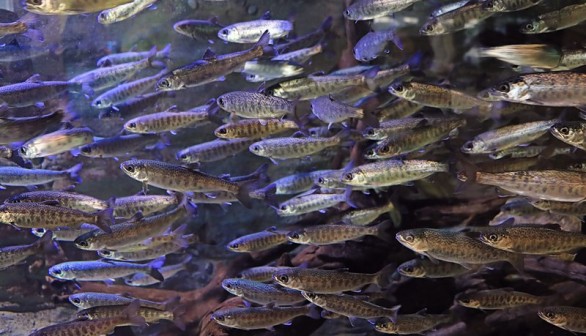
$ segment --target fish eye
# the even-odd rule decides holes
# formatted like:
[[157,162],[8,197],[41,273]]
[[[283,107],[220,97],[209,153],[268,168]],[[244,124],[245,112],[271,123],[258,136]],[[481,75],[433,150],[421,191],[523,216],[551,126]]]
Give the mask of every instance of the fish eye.
[[498,235],[496,234],[489,234],[487,237],[488,240],[491,241],[497,241],[498,239]]
[[102,19],[106,19],[107,17],[106,13],[105,12],[101,12],[99,15],[99,18]]
[[253,151],[258,151],[256,152],[260,151],[260,146],[254,146],[253,149]]
[[349,16],[351,15],[349,14],[351,14],[349,9],[347,9],[344,11],[344,15]]
[[229,30],[227,29],[223,29],[220,31],[220,35],[224,36],[228,36],[229,32]]
[[227,134],[227,129],[223,128],[222,128],[217,132],[220,134]]
[[133,122],[128,124],[128,128],[136,128],[136,123]]
[[405,236],[404,235],[404,240],[407,242],[413,242],[415,238],[413,235],[409,234]]
[[289,237],[293,239],[299,239],[300,237],[298,233],[292,233]]
[[169,81],[166,79],[164,79],[160,81],[159,85],[163,87],[169,87],[170,85]]
[[26,154],[26,150],[27,151],[25,147],[21,147],[20,150],[20,151],[22,154]]
[[125,165],[124,169],[129,172],[132,173],[136,170],[135,169],[134,166],[130,165],[126,166]]
[[380,324],[379,323],[379,327],[387,329],[385,328],[389,328],[389,323],[385,322]]
[[501,210],[507,212],[512,210],[512,208],[510,206],[506,205],[502,207]]
[[30,2],[34,5],[40,5],[42,4],[42,0],[30,0]]
[[102,105],[102,101],[101,100],[97,100],[95,103],[96,106],[101,106]]
[[468,298],[462,298],[458,300],[460,301],[460,302],[464,304],[468,304],[472,301]]
[[[80,241],[76,244],[82,247],[88,247],[89,245],[87,241]],[[106,255],[109,255],[109,250],[107,254],[106,251],[104,251],[102,252]]]
[[366,155],[369,156],[373,156],[375,155],[375,151],[373,149],[369,149],[368,151],[367,149]]
[[411,266],[407,266],[403,268],[403,272],[404,271],[408,273],[411,273],[413,271],[413,267]]
[[81,152],[88,154],[91,153],[91,148],[87,146],[85,146],[81,148]]
[[59,269],[54,269],[53,272],[54,274],[58,275],[62,274],[62,271]]
[[570,132],[568,127],[563,127],[559,129],[559,132],[564,135],[568,135]]
[[467,149],[473,149],[473,147],[474,147],[472,142],[470,141],[468,142],[463,146]]
[[494,2],[492,1],[489,1],[485,2],[485,8],[486,8],[490,9],[494,7]]
[[318,184],[319,184],[321,185],[325,183],[325,179],[323,177],[319,177],[321,178],[318,178]]
[[229,289],[232,289],[233,288],[232,284],[228,284],[230,283],[224,285],[224,286]]
[[180,157],[181,160],[186,160],[187,158],[187,154],[181,154]]
[[287,283],[289,281],[289,277],[286,275],[279,275],[278,278],[279,281],[283,283]]
[[218,105],[221,106],[225,106],[225,102],[224,98],[218,98],[217,101]]
[[424,31],[428,32],[432,32],[434,28],[433,29],[433,25],[429,24],[424,27]]
[[526,30],[529,30],[530,31],[534,29],[534,27],[532,23],[530,23],[525,26]]
[[500,85],[499,84],[498,90],[502,92],[508,92],[510,89],[510,85],[508,83],[504,83]]
[[345,180],[349,181],[353,180],[354,176],[353,173],[349,173],[345,175]]
[[111,255],[111,251],[107,250],[103,250],[100,252],[104,255],[109,255],[107,256]]
[[548,312],[544,314],[544,316],[550,319],[553,319],[555,316],[555,314],[551,312]]
[[395,86],[394,87],[395,92],[400,92],[404,91],[404,86],[401,84],[399,84]]
[[375,130],[371,128],[372,129],[368,129],[366,132],[366,134],[370,136],[374,136],[375,134]]
[[219,315],[221,316],[217,316],[216,315],[215,320],[220,321],[224,321],[224,316],[223,316]]
[[388,153],[390,151],[390,147],[387,145],[384,146],[379,150],[383,153]]
[[287,208],[287,205],[281,205],[280,208],[280,210],[284,211],[287,210],[288,206]]
[[234,249],[238,249],[239,248],[239,244],[238,243],[234,243],[230,245],[230,248]]

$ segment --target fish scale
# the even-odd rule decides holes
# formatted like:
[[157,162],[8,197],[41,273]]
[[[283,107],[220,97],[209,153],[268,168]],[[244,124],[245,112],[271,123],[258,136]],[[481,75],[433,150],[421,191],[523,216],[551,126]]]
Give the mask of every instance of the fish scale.
[[572,332],[582,333],[586,332],[586,309],[582,308],[566,306],[551,306],[540,308],[538,312],[538,316],[545,321],[565,330]]
[[177,157],[184,163],[212,162],[224,159],[242,152],[246,150],[251,145],[257,140],[254,139],[242,138],[244,139],[230,139],[228,140],[218,139],[208,142],[206,142],[183,149],[177,153]]
[[236,239],[228,243],[228,248],[233,251],[238,252],[256,252],[268,249],[287,242],[286,231],[278,231],[272,228],[267,229],[267,230],[243,236]]
[[135,133],[159,133],[176,130],[181,128],[192,127],[201,122],[208,120],[209,112],[199,112],[185,111],[183,112],[175,110],[169,111],[161,112],[135,118],[130,120],[125,123],[124,128],[129,131]]
[[346,201],[346,196],[343,194],[314,194],[310,195],[300,196],[289,200],[280,204],[276,212],[281,216],[294,216],[306,213],[325,209]]
[[348,317],[355,318],[369,319],[381,317],[390,317],[393,321],[398,311],[398,307],[388,308],[376,305],[372,303],[355,298],[351,296],[342,294],[338,295],[330,294],[319,294],[302,292],[302,295],[311,302],[322,308]]
[[573,252],[583,247],[586,247],[586,235],[576,232],[571,232],[555,230],[542,227],[522,227],[500,228],[497,227],[481,234],[479,239],[484,243],[497,248],[509,251],[527,254],[552,254],[569,252]]
[[390,272],[390,265],[375,273],[356,273],[343,270],[331,270],[313,269],[295,268],[279,269],[273,275],[273,280],[285,287],[314,293],[321,293],[326,294],[357,290],[367,285],[372,284],[382,285],[386,283],[386,278]]
[[402,264],[397,267],[397,271],[402,275],[410,277],[425,278],[438,278],[453,277],[469,272],[469,270],[457,263],[445,262],[442,261],[434,262],[424,259],[415,259],[410,261],[409,261]]
[[222,287],[229,292],[234,295],[241,297],[245,300],[259,304],[268,304],[273,303],[279,305],[287,305],[299,303],[305,300],[299,291],[286,288],[270,284],[266,284],[259,282],[243,279],[226,279],[222,281]]
[[497,290],[485,290],[472,293],[466,293],[459,295],[456,299],[460,305],[472,308],[481,309],[504,309],[511,308],[516,306],[541,304],[544,303],[546,298],[532,295],[527,293],[509,290],[495,289]]
[[264,119],[260,120],[256,119],[252,119],[248,120],[244,120],[234,123],[226,124],[217,128],[214,132],[217,137],[226,139],[237,138],[259,139],[274,134],[289,130],[294,130],[299,129],[298,125],[293,121],[276,119]]
[[342,183],[353,186],[363,186],[378,187],[402,184],[408,182],[426,177],[438,172],[448,172],[448,164],[431,161],[419,160],[385,160],[361,165],[352,169],[342,176]]
[[388,334],[405,335],[418,334],[422,334],[426,331],[434,329],[437,325],[449,322],[452,318],[452,316],[448,314],[404,314],[400,315],[397,315],[395,322],[384,320],[376,322],[375,329],[380,332]]
[[293,242],[302,244],[323,245],[333,244],[346,241],[360,238],[364,236],[371,235],[375,236],[379,234],[380,228],[379,226],[365,227],[350,225],[320,225],[297,230],[288,234],[288,239]]
[[249,146],[251,153],[261,156],[268,157],[272,159],[286,159],[299,158],[314,154],[330,147],[338,145],[341,141],[341,136],[334,136],[329,138],[319,138],[315,137],[311,138],[280,138],[268,139],[253,143]]
[[218,323],[225,326],[246,330],[270,328],[275,325],[285,323],[296,317],[311,314],[312,308],[310,305],[298,307],[264,307],[242,308],[230,308],[217,311],[212,314],[212,319]]

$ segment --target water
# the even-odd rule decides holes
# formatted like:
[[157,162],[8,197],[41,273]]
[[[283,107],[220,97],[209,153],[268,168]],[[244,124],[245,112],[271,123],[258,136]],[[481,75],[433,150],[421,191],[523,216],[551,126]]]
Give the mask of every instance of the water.
[[[450,1],[420,2],[374,20],[346,20],[342,14],[352,1],[160,0],[131,18],[105,26],[97,21],[100,10],[75,15],[41,15],[25,11],[26,3],[0,0],[0,22],[25,21],[27,29],[0,38],[0,83],[7,89],[37,74],[30,82],[65,81],[97,68],[96,64],[103,57],[129,51],[171,50],[166,56],[102,90],[72,85],[43,99],[23,93],[13,103],[3,95],[0,128],[7,139],[2,165],[62,171],[82,162],[78,182],[75,177],[56,178],[51,182],[15,181],[0,169],[2,201],[29,191],[54,190],[89,195],[105,202],[90,212],[115,206],[122,197],[137,195],[139,198],[149,183],[147,195],[180,195],[174,192],[197,192],[176,183],[194,177],[198,170],[232,186],[216,185],[205,190],[209,203],[219,203],[212,192],[262,189],[270,193],[265,199],[252,199],[250,209],[231,197],[229,204],[204,204],[201,194],[194,202],[198,210],[166,225],[169,229],[160,235],[153,233],[147,237],[170,237],[170,232],[184,223],[187,242],[166,253],[166,267],[187,260],[183,271],[147,287],[126,286],[123,276],[113,282],[57,279],[48,269],[63,262],[99,260],[95,252],[77,248],[71,240],[38,249],[0,271],[0,335],[28,335],[52,324],[79,335],[73,324],[65,324],[76,319],[76,307],[68,301],[69,294],[97,291],[161,302],[181,297],[179,305],[170,305],[178,322],[150,320],[147,326],[124,326],[128,321],[119,322],[114,335],[375,335],[375,319],[295,317],[290,326],[281,322],[243,330],[221,326],[215,314],[242,305],[243,302],[220,287],[222,281],[255,266],[296,266],[340,271],[332,279],[343,278],[344,272],[376,273],[388,264],[397,265],[419,256],[394,239],[397,231],[413,229],[517,224],[558,224],[545,227],[580,233],[582,216],[535,210],[524,198],[524,213],[501,207],[522,190],[496,190],[493,184],[480,184],[469,177],[476,172],[567,170],[571,164],[584,162],[584,152],[551,136],[547,127],[534,138],[513,144],[517,150],[526,145],[542,145],[540,157],[489,159],[489,153],[470,155],[459,148],[482,132],[533,121],[556,119],[579,122],[580,107],[568,99],[553,104],[551,96],[514,105],[503,100],[491,104],[475,98],[481,91],[521,74],[556,72],[561,54],[574,50],[578,59],[584,55],[582,24],[545,34],[521,34],[520,29],[538,15],[583,2],[578,1],[541,1],[538,5],[515,12],[498,13],[467,28],[438,36],[421,35],[431,12]],[[534,305],[484,312],[455,304],[456,295],[485,289],[509,288],[539,296],[552,296],[546,305],[581,307],[586,294],[581,246],[567,252],[579,252],[573,262],[545,256],[551,253],[525,257],[525,275],[505,263],[462,262],[470,271],[439,279],[410,278],[395,272],[385,288],[367,284],[344,292],[388,308],[400,304],[399,314],[451,314],[453,319],[428,331],[430,335],[565,335],[570,333],[540,319]],[[283,118],[294,121],[301,127],[257,139],[293,137],[286,142],[308,138],[309,128],[323,126],[322,132],[341,138],[339,143],[309,155],[295,155],[302,150],[291,151],[294,159],[271,158],[255,155],[246,147],[217,161],[189,164],[182,163],[176,153],[191,146],[215,140],[214,130],[224,123],[247,120],[221,110],[212,100],[233,91],[277,93],[292,78],[325,78],[319,76],[363,64],[367,69],[355,72],[351,91],[331,90],[318,95],[362,109],[365,116],[327,124],[311,112],[311,100],[292,96],[295,112]],[[227,71],[210,83],[170,92],[160,99],[128,114],[124,106],[132,97],[120,99],[119,108],[99,109],[91,106],[93,99],[107,91],[160,72],[167,77],[171,71],[199,61],[197,67],[219,61],[216,56],[244,51],[254,46],[250,43],[227,43],[212,35],[210,39],[194,39],[174,31],[173,24],[186,19],[211,20],[222,26],[259,19],[268,12],[273,20],[289,20],[295,28],[286,39],[272,41],[264,48],[262,62],[272,57],[281,44],[317,31],[329,15],[333,24],[306,48],[321,43],[323,50],[307,61],[288,64],[292,68],[303,68],[303,74],[257,82],[247,82],[245,73]],[[425,106],[410,116],[423,120],[404,131],[393,131],[389,145],[401,143],[401,136],[433,128],[436,122],[459,117],[460,125],[384,159],[399,159],[396,164],[430,160],[444,165],[440,172],[425,177],[352,189],[342,182],[352,168],[374,161],[362,157],[378,144],[361,136],[367,128],[392,119],[380,117],[382,106],[396,97],[388,92],[395,79],[377,82],[383,70],[409,64],[410,69],[398,81],[414,81],[459,91],[437,106],[421,97],[407,98]],[[207,104],[212,106],[197,111],[209,111],[208,121],[157,132],[150,143],[139,145],[126,153],[90,158],[82,147],[90,143],[63,143],[57,153],[28,157],[21,149],[24,142],[61,129],[89,127],[94,141],[131,134],[123,125],[132,119],[157,112],[186,111]],[[394,204],[369,225],[385,224],[381,238],[371,235],[332,244],[295,245],[284,241],[271,249],[238,253],[226,248],[233,239],[259,232],[289,232],[303,228],[315,229],[324,224],[349,223],[349,212]],[[38,239],[29,232],[54,214],[42,212],[29,223],[8,217],[10,206],[0,206],[0,247],[30,244]],[[293,193],[271,195],[270,184],[289,175],[329,169],[343,169],[334,179],[338,189],[319,188],[317,178]],[[297,216],[279,216],[282,203],[299,196],[302,199],[328,193],[346,193],[343,202]],[[368,62],[356,61],[353,50],[358,40],[371,31],[394,30],[397,43],[384,43],[376,58]],[[143,184],[120,164],[130,159],[155,160],[177,166]],[[493,57],[479,57],[483,48],[519,44],[548,44],[533,61],[518,50],[501,54],[515,65]],[[178,209],[176,203],[153,213],[132,211],[135,219],[116,218],[114,225],[138,226],[154,216]],[[58,196],[44,196],[45,206],[68,206]],[[565,98],[574,89],[578,101],[583,80],[561,90]],[[155,92],[155,80],[135,95],[139,100]],[[41,124],[42,117],[63,109],[65,117]],[[547,190],[527,195],[535,198],[552,199]],[[269,170],[260,176],[248,176],[265,163]],[[7,126],[30,119],[37,127]],[[473,101],[473,106],[458,105],[462,95]],[[67,224],[46,224],[54,232]],[[560,190],[570,180],[555,180]],[[53,136],[42,144],[54,144],[60,139]],[[584,68],[564,69],[580,75]],[[576,332],[585,331],[579,327],[566,327]],[[34,206],[23,215],[33,216]],[[464,170],[469,179],[461,182]],[[7,250],[0,250],[0,262]],[[261,103],[245,103],[253,108]]]

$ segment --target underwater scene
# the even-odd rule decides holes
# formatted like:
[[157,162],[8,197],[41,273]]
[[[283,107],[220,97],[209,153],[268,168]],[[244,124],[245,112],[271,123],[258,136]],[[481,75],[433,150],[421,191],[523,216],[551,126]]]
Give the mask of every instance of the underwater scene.
[[586,333],[586,236],[581,232],[586,206],[586,1],[567,0],[0,0],[0,336],[183,336],[309,335],[558,336]]

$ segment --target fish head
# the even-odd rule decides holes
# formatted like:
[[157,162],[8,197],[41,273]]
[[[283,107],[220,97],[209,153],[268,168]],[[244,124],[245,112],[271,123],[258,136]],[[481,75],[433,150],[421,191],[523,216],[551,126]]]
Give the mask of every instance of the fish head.
[[427,250],[427,240],[425,236],[425,231],[422,229],[413,229],[409,230],[405,230],[401,231],[396,234],[396,238],[401,244],[410,249],[416,252],[423,252]]
[[501,0],[487,0],[482,3],[482,8],[485,10],[489,12],[502,12],[507,10],[507,7],[505,2]]
[[300,288],[300,280],[301,276],[299,270],[295,268],[288,268],[284,269],[281,269],[273,274],[273,280],[280,285],[284,287],[295,289]]
[[483,153],[489,150],[487,145],[483,140],[479,139],[474,139],[470,141],[468,141],[462,145],[461,150],[464,153]]
[[485,96],[479,96],[480,99],[489,100],[498,99],[502,100],[517,101],[523,101],[528,99],[528,86],[521,78],[509,79],[511,80],[504,81],[497,85],[481,93]]
[[352,5],[348,7],[343,11],[343,15],[346,19],[351,20],[359,20],[363,19],[363,17],[361,8],[362,7],[357,4],[358,5]]
[[547,31],[547,24],[542,20],[533,20],[532,22],[528,23],[523,27],[520,29],[521,33],[528,34],[536,34]]
[[585,172],[586,172],[586,163],[575,163],[568,166],[568,170],[572,171]]
[[294,243],[301,244],[307,244],[311,241],[309,236],[304,229],[300,229],[294,231],[287,234],[287,239],[292,242]]
[[512,241],[510,235],[504,230],[495,231],[483,232],[480,235],[479,240],[485,244],[496,248],[503,249],[507,249],[512,247]]
[[242,279],[231,278],[229,279],[224,279],[221,284],[224,289],[230,293],[237,296],[241,296],[244,294],[243,291],[242,287],[240,284],[242,281]]
[[123,172],[129,176],[139,181],[144,182],[148,181],[147,167],[145,163],[144,163],[139,160],[130,160],[123,162],[120,166]]
[[104,109],[109,107],[113,105],[112,101],[107,97],[104,97],[100,96],[102,97],[98,97],[92,101],[92,107],[93,107],[97,109]]
[[348,172],[343,175],[341,179],[341,182],[348,185],[358,185],[365,184],[367,180],[367,178],[366,173],[359,168],[355,168]]
[[44,14],[56,9],[53,3],[53,1],[49,0],[25,0],[24,3],[25,10],[35,13]]
[[500,207],[500,212],[511,215],[518,215],[520,216],[525,214],[525,209],[531,206],[526,198],[522,197],[517,197],[508,199],[505,204]]
[[82,156],[91,157],[98,157],[102,154],[98,152],[95,147],[90,144],[91,145],[85,145],[81,147],[80,148],[80,153]]
[[395,144],[394,144],[387,142],[378,146],[374,149],[376,156],[382,158],[389,157],[397,155],[401,153],[401,147]]
[[228,242],[227,248],[232,251],[237,252],[243,252],[245,249],[246,251],[246,246],[245,242],[241,239],[236,239],[229,243]]
[[359,41],[355,47],[353,49],[353,54],[355,59],[361,62],[368,62],[374,60],[378,57],[378,53],[373,53],[367,46],[363,44]]
[[290,204],[289,205],[286,201],[285,203],[280,204],[277,210],[276,211],[279,216],[290,216],[295,215],[296,211],[296,208]]
[[176,154],[176,158],[180,161],[184,163],[195,163],[199,162],[199,161],[196,154],[195,156],[195,153],[189,153],[189,150],[185,149],[180,151]]
[[432,17],[423,25],[419,31],[420,35],[437,35],[444,34],[446,30],[444,26],[441,21],[434,17]]
[[68,299],[72,304],[81,309],[83,309],[91,307],[91,306],[88,295],[85,293],[77,293],[75,294],[71,294],[68,298]]
[[382,319],[378,321],[377,321],[374,326],[376,331],[378,331],[384,333],[397,333],[400,331],[396,324],[391,321],[387,319]]
[[397,267],[397,271],[402,275],[409,277],[421,277],[425,276],[426,273],[424,268],[418,258],[404,263],[400,265]]
[[58,264],[51,267],[48,272],[50,276],[54,277],[54,278],[66,280],[71,280],[75,279],[75,275],[67,263],[61,263],[63,264]]
[[107,10],[101,11],[98,15],[97,19],[99,23],[106,25],[115,22],[116,18],[113,11]]
[[567,143],[572,144],[581,144],[585,136],[585,132],[583,126],[581,122],[561,122],[555,124],[550,130],[551,134],[557,138]]
[[379,138],[380,133],[377,128],[371,127],[366,127],[362,133],[362,136],[367,139],[375,140]]
[[[78,237],[74,240],[74,244],[80,249],[85,250],[91,250],[93,251],[98,249],[97,244],[95,237],[95,235],[93,231],[86,233]],[[112,257],[111,255],[108,257]],[[102,230],[97,230],[100,231]]]
[[43,237],[47,232],[47,230],[43,228],[33,228],[32,230],[31,228],[31,233],[36,236],[39,237]]
[[481,304],[479,300],[474,298],[471,294],[462,293],[462,294],[457,295],[455,299],[458,304],[465,307],[472,308],[478,308],[482,305]]
[[391,94],[403,99],[410,100],[414,99],[416,94],[411,83],[406,81],[395,81],[394,83],[389,86],[388,90]]
[[568,318],[564,311],[563,307],[557,307],[546,307],[539,309],[538,314],[539,317],[547,322],[557,326],[565,326],[568,322]]
[[258,142],[251,144],[249,147],[249,151],[256,155],[261,156],[265,156],[266,154],[266,149],[262,142]]
[[215,130],[214,133],[218,138],[223,138],[228,139],[233,138],[235,137],[234,130],[233,128],[228,125],[222,125]]
[[220,310],[222,311],[218,311],[214,312],[211,316],[211,319],[215,321],[219,324],[225,326],[231,327],[236,325],[237,322],[233,313],[231,310]]
[[[100,257],[107,259],[112,259],[116,257],[116,253],[114,251],[108,250],[98,250],[97,253]],[[123,259],[117,259],[120,260],[125,260]],[[77,246],[77,243],[76,244]]]
[[237,42],[240,38],[241,34],[236,26],[229,26],[223,28],[218,31],[218,37],[223,40],[229,42]]
[[38,147],[33,144],[35,143],[29,142],[31,143],[26,143],[21,146],[19,150],[19,153],[21,157],[26,158],[36,158],[39,153]]
[[169,91],[178,90],[184,87],[183,83],[177,76],[169,75],[170,76],[165,76],[158,80],[155,86],[156,91]]

